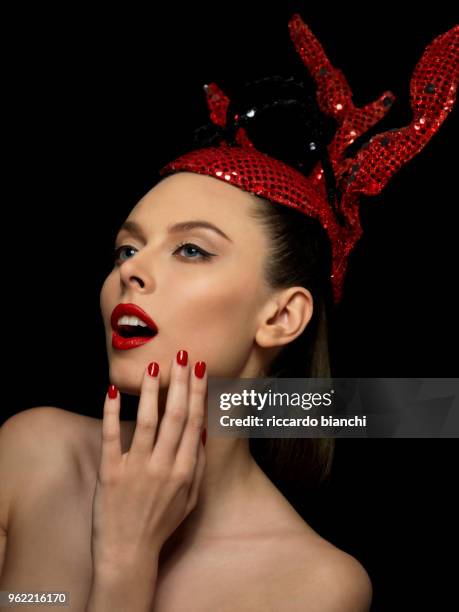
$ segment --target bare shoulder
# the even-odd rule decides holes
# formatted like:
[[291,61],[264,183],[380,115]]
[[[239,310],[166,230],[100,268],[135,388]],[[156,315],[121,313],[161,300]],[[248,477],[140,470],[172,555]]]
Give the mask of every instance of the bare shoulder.
[[60,408],[49,406],[41,406],[24,410],[8,418],[0,428],[0,480],[2,484],[0,499],[0,524],[5,526],[11,504],[22,491],[52,483],[55,479],[65,477],[68,481],[73,473],[79,473],[78,457],[78,441],[87,438],[86,431],[88,427],[86,421],[87,417]]
[[67,410],[52,406],[40,406],[26,409],[19,412],[8,418],[3,424],[0,429],[3,436],[28,436],[32,439],[38,435],[46,435],[50,430],[50,424],[59,428],[66,427],[69,423],[73,424],[80,415]]
[[287,539],[283,548],[285,556],[285,571],[277,584],[279,601],[289,592],[289,605],[282,604],[279,609],[291,612],[302,611],[307,608],[311,612],[369,612],[372,599],[372,586],[370,578],[364,567],[355,557],[336,547],[308,528],[302,537]]
[[23,464],[24,459],[28,459],[31,466],[33,459],[52,456],[58,448],[65,448],[71,451],[83,427],[86,417],[70,411],[51,406],[41,406],[26,409],[8,418],[0,428],[0,446],[5,459],[11,461],[13,457],[20,460],[20,464]]
[[369,612],[372,599],[372,585],[369,575],[361,563],[351,555],[330,545],[330,548],[323,552],[323,556],[311,570],[312,586],[318,606],[317,610],[322,612]]
[[0,457],[3,475],[7,476],[10,469],[19,469],[24,466],[24,462],[28,459],[29,467],[33,465],[36,458],[51,451],[50,442],[61,439],[63,431],[71,413],[54,407],[43,406],[24,410],[8,418],[0,428]]
[[[262,522],[262,537],[254,541],[254,549],[257,559],[252,574],[247,570],[256,584],[264,585],[262,590],[256,594],[255,608],[264,602],[266,609],[274,609],[289,612],[298,612],[306,609],[310,612],[369,612],[372,598],[372,586],[368,573],[359,561],[324,538],[311,527],[274,485],[260,474],[263,494],[260,499],[255,532]],[[269,602],[276,603],[270,608]]]
[[[41,406],[23,410],[6,420],[0,428],[0,478],[5,495],[8,495],[7,485],[3,486],[3,474],[12,486],[20,485],[22,473],[29,481],[35,469],[40,470],[40,482],[45,483],[45,468],[48,485],[53,474],[58,479],[67,469],[67,476],[72,471],[77,474],[77,482],[83,486],[92,486],[100,459],[101,443],[102,419],[84,415],[54,406]],[[123,450],[128,450],[135,425],[135,421],[121,421],[121,442]],[[0,526],[2,523],[0,514]]]

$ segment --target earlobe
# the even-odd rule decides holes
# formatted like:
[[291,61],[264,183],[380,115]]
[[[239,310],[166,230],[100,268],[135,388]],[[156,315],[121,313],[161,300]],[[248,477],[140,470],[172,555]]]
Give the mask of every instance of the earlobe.
[[264,347],[271,347],[282,346],[291,342],[301,335],[311,319],[313,312],[313,299],[311,293],[303,287],[290,287],[277,295],[275,301],[270,303],[265,311],[265,316],[257,332],[255,339],[258,345]]

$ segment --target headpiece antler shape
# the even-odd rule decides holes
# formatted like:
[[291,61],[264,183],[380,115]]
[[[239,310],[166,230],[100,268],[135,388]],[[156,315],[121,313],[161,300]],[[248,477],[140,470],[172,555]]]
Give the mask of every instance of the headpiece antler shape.
[[[332,247],[332,272],[331,277],[335,302],[340,302],[348,257],[362,233],[359,216],[359,195],[379,195],[394,174],[423,148],[441,126],[455,102],[459,73],[458,59],[459,29],[457,25],[436,38],[427,46],[412,75],[410,86],[410,101],[413,117],[409,125],[377,134],[360,148],[353,157],[344,157],[347,147],[384,117],[395,99],[391,91],[384,92],[376,101],[359,108],[352,103],[352,91],[342,72],[331,64],[319,42],[298,14],[294,14],[289,22],[290,35],[298,54],[317,85],[317,102],[323,113],[334,118],[338,125],[334,138],[328,146],[328,152],[341,196],[339,211],[334,211],[328,200],[321,161],[307,177],[289,165],[257,150],[242,127],[238,128],[235,135],[236,146],[231,146],[223,140],[219,146],[199,149],[183,155],[160,170],[161,175],[179,171],[189,171],[212,176],[273,201],[298,209],[302,212],[319,220],[328,233]],[[229,123],[227,114],[230,100],[214,82],[205,87],[211,122],[223,128]]]

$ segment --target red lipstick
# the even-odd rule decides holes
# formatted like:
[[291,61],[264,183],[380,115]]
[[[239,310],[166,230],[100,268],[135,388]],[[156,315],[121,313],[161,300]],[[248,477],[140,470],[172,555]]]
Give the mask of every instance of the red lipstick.
[[[143,309],[136,305],[131,303],[125,304],[118,304],[114,309],[111,316],[111,326],[113,331],[112,338],[112,348],[120,350],[126,350],[140,346],[152,340],[158,334],[158,328],[153,320]],[[118,321],[123,316],[135,316],[144,322],[148,326],[148,330],[152,335],[144,336],[123,337],[120,332]]]

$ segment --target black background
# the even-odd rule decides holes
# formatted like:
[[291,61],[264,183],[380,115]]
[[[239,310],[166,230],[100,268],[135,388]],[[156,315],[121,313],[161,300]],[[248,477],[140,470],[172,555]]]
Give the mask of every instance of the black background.
[[[2,276],[4,293],[3,324],[4,401],[1,419],[33,406],[51,405],[88,415],[100,416],[108,381],[104,333],[99,307],[99,290],[112,265],[112,247],[117,228],[148,188],[158,167],[183,150],[183,135],[208,120],[202,85],[214,80],[229,94],[239,83],[271,73],[301,72],[302,68],[289,37],[287,21],[297,10],[322,43],[332,63],[343,70],[354,92],[354,102],[360,107],[390,89],[398,98],[378,131],[410,123],[409,80],[426,44],[456,23],[444,4],[436,14],[415,6],[401,16],[398,3],[360,7],[302,2],[236,2],[207,6],[166,4],[149,13],[133,4],[99,10],[78,8],[28,9],[6,19],[6,69],[3,75],[5,168]],[[457,204],[454,111],[422,152],[394,176],[381,196],[364,199],[361,212],[364,234],[351,257],[335,342],[336,376],[371,377],[452,377],[457,373]],[[456,440],[338,440],[331,484],[303,498],[298,511],[326,538],[358,558],[370,574],[374,589],[373,610],[409,610],[430,605],[432,610],[444,610],[457,599],[449,553],[457,548],[457,532],[453,518],[456,514]]]

